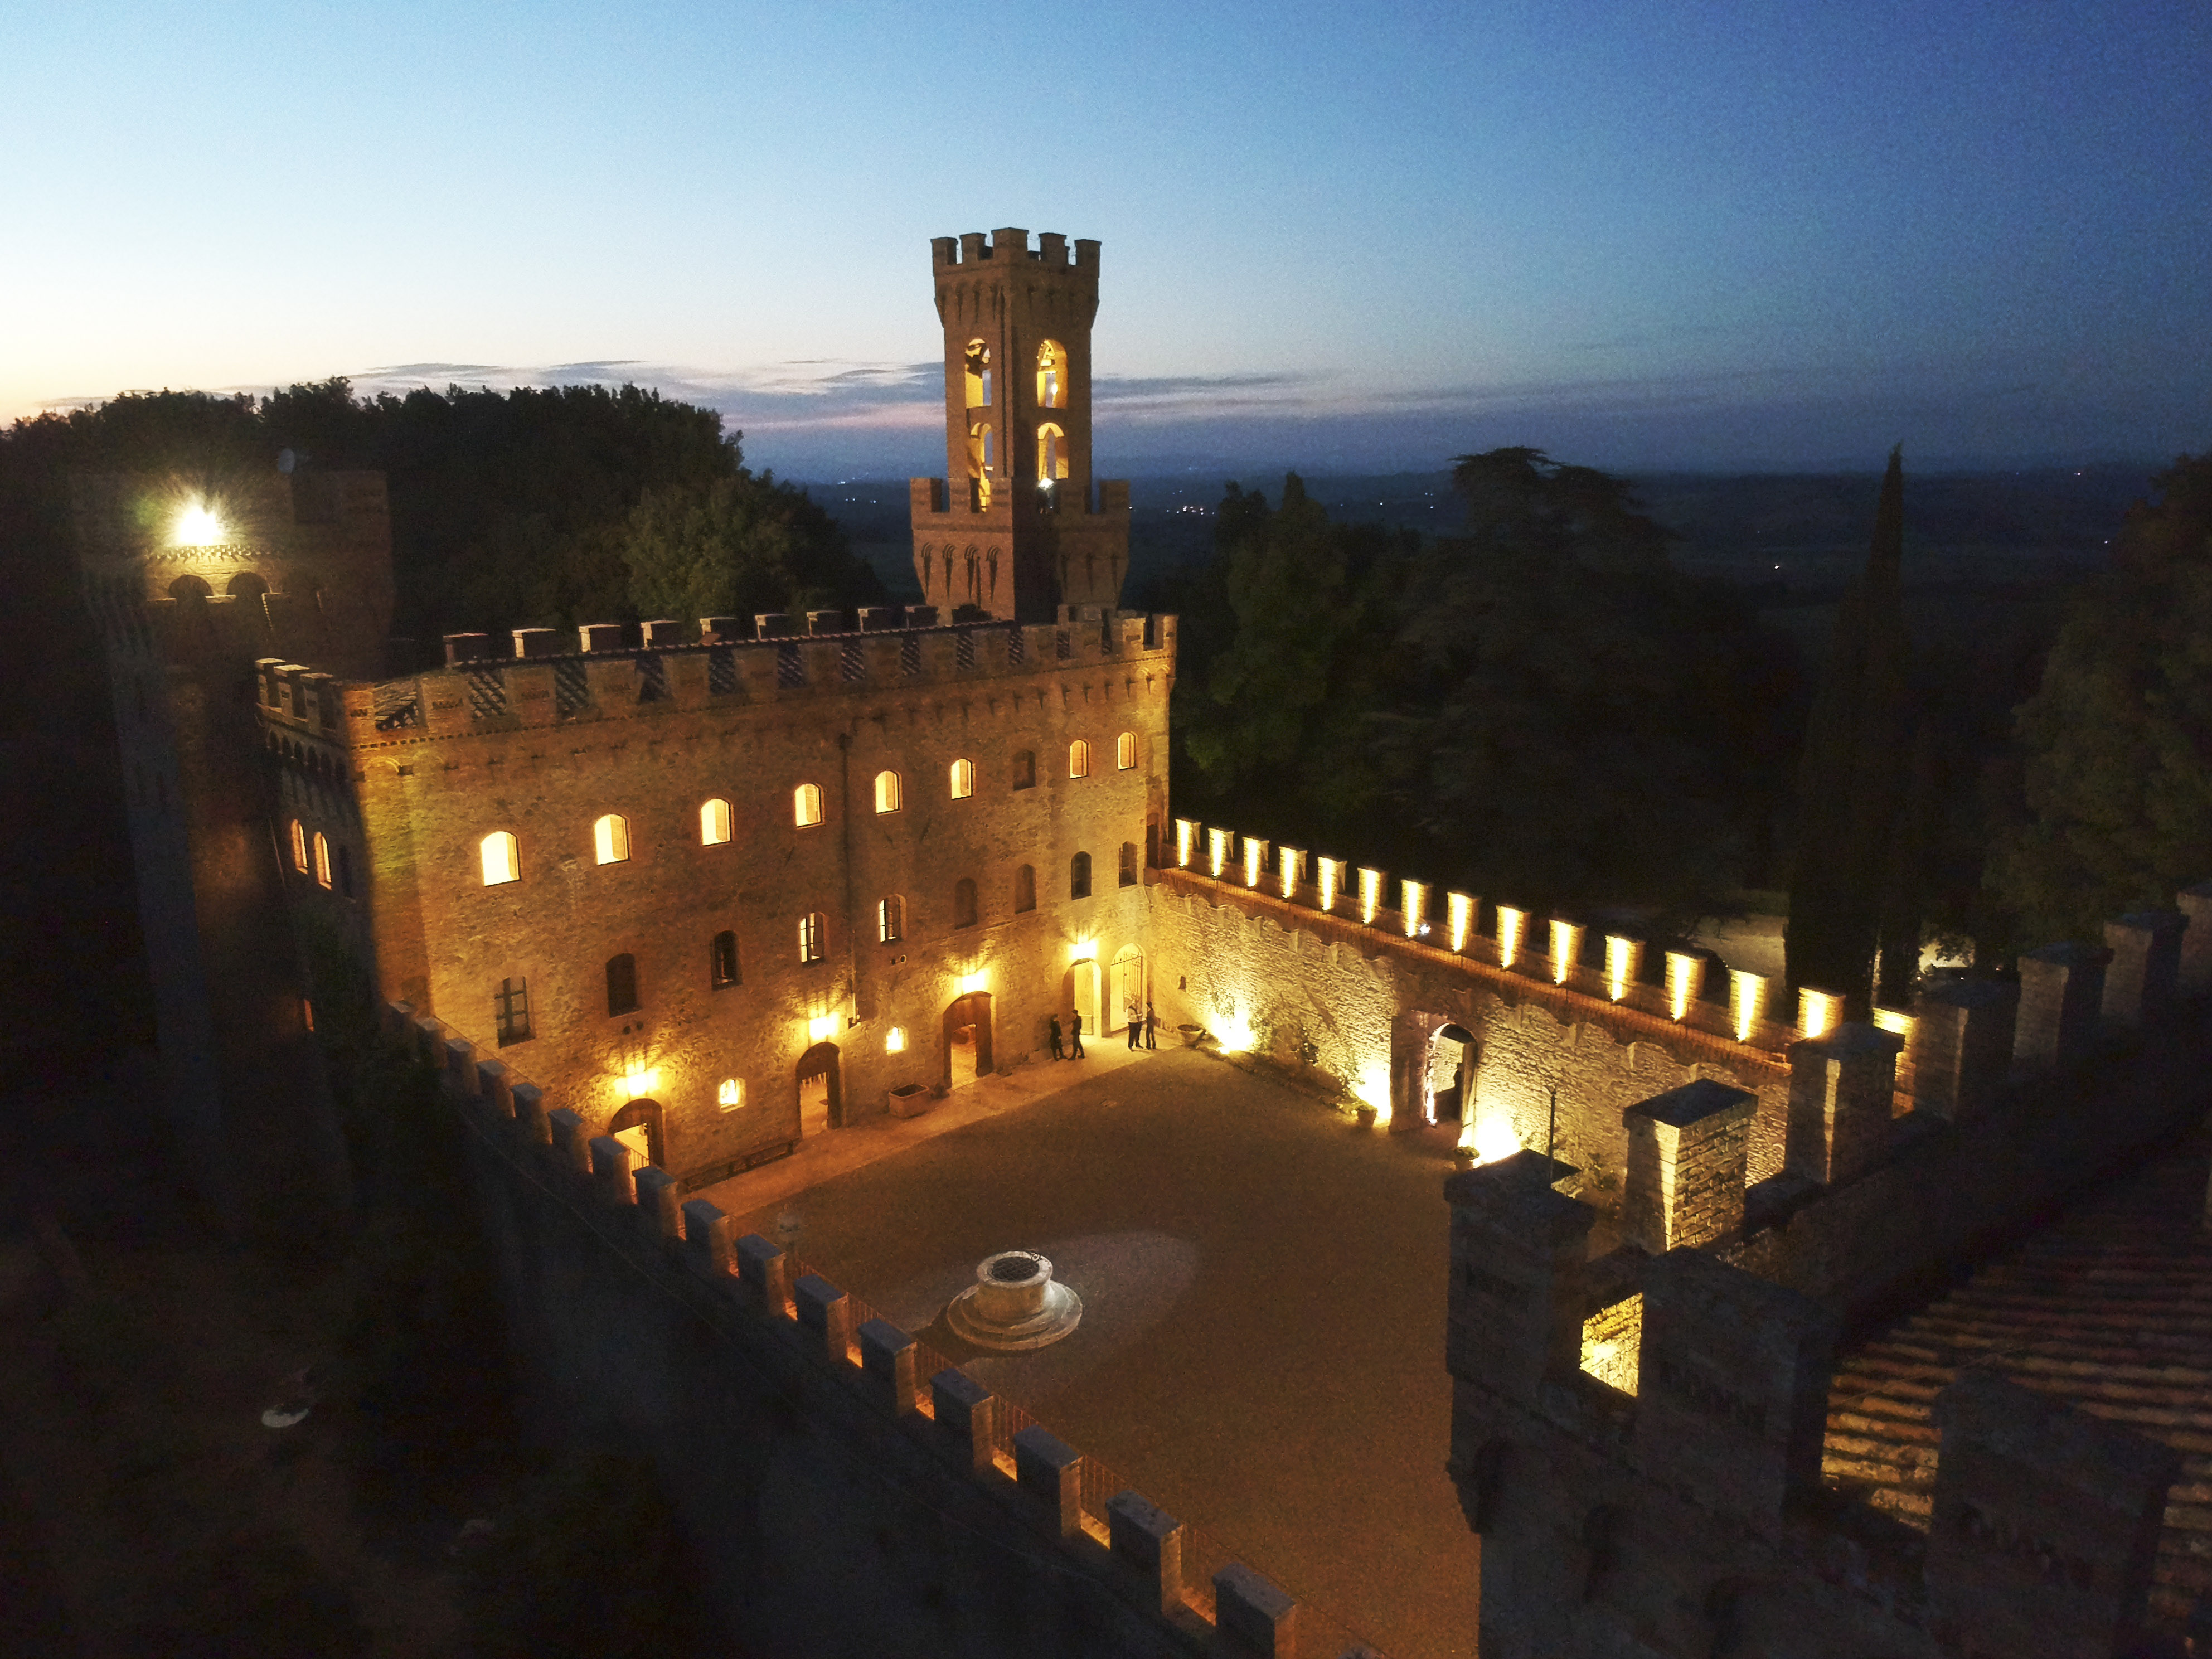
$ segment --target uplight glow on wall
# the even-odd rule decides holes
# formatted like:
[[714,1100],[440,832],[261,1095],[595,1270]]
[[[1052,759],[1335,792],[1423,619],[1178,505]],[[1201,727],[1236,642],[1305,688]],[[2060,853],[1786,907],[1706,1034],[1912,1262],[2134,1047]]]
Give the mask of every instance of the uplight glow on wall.
[[1501,905],[1498,908],[1498,944],[1501,966],[1510,969],[1517,960],[1527,919],[1526,913],[1512,907]]
[[1376,1109],[1377,1124],[1387,1126],[1391,1120],[1392,1111],[1389,1071],[1387,1063],[1370,1062],[1362,1071],[1352,1091],[1356,1098]]
[[885,1053],[890,1054],[903,1053],[907,1046],[906,1034],[902,1027],[892,1026],[887,1033],[885,1042]]
[[1344,865],[1343,860],[1324,858],[1320,860],[1317,901],[1319,908],[1325,912],[1333,911],[1341,881]]
[[1243,837],[1243,881],[1247,888],[1258,888],[1264,864],[1267,842],[1262,839],[1247,836]]
[[623,1091],[624,1100],[643,1097],[653,1091],[658,1081],[658,1068],[638,1066],[626,1071],[617,1079],[617,1087]]
[[957,994],[966,994],[988,990],[988,977],[987,969],[978,969],[958,976],[955,982]]
[[1383,872],[1361,866],[1358,872],[1358,888],[1361,921],[1364,925],[1372,925],[1379,908],[1384,878]]
[[1743,969],[1732,969],[1731,974],[1730,997],[1732,1022],[1736,1041],[1748,1043],[1763,1015],[1767,981],[1765,976]]
[[1215,1034],[1222,1051],[1231,1053],[1249,1052],[1256,1047],[1257,1034],[1245,1011],[1245,1005],[1239,1002],[1222,1022]]
[[1401,884],[1401,912],[1405,935],[1409,938],[1420,938],[1425,926],[1429,888],[1425,884],[1405,879]]
[[1209,872],[1215,878],[1220,878],[1228,862],[1232,836],[1231,831],[1218,827],[1208,830]]
[[1669,951],[1668,955],[1667,981],[1671,1018],[1678,1022],[1684,1020],[1697,998],[1701,988],[1705,966],[1705,958],[1687,953]]
[[1550,922],[1552,975],[1555,983],[1565,985],[1578,959],[1583,930],[1581,924],[1554,919]]
[[1450,948],[1455,953],[1463,952],[1474,927],[1474,901],[1471,896],[1451,891],[1448,896],[1448,921]]
[[1800,988],[1800,1024],[1802,1036],[1808,1040],[1823,1036],[1833,1029],[1840,1017],[1842,999],[1835,994],[1808,988]]
[[1285,899],[1293,898],[1304,855],[1304,850],[1284,846],[1278,846],[1278,867],[1280,896]]
[[1607,935],[1606,943],[1607,988],[1608,1000],[1618,1002],[1623,1000],[1634,979],[1637,964],[1635,942],[1620,936]]
[[829,1040],[836,1034],[839,1020],[835,1013],[812,1018],[808,1022],[807,1030],[810,1041],[817,1042]]
[[1176,822],[1176,864],[1179,868],[1189,868],[1198,826],[1195,822],[1186,818],[1178,818]]

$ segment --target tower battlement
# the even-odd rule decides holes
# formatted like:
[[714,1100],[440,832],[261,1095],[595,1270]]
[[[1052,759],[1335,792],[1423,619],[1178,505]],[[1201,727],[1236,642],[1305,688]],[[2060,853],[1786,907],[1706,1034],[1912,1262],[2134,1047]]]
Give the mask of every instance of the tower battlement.
[[1092,239],[1075,239],[1071,246],[1069,240],[1060,233],[1039,233],[1036,249],[1028,246],[1029,232],[1019,228],[1001,228],[987,234],[977,232],[932,239],[933,262],[937,270],[972,270],[986,264],[1000,270],[1011,268],[1086,274],[1095,279],[1097,271],[1100,242]]

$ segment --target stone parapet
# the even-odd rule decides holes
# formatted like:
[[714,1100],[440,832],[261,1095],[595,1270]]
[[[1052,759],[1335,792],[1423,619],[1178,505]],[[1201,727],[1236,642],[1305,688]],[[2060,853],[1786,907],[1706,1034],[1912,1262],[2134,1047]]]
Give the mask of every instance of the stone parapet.
[[1679,1247],[1693,1248],[1735,1235],[1742,1222],[1749,1125],[1758,1101],[1754,1094],[1708,1079],[1700,1079],[1633,1106],[1624,1115],[1629,1137],[1622,1230],[1630,1239],[1656,1256]]

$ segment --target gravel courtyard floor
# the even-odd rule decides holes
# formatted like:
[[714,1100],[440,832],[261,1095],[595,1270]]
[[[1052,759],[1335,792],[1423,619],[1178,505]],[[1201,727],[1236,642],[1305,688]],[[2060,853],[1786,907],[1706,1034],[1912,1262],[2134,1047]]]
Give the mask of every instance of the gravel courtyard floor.
[[[1066,1441],[1395,1659],[1475,1653],[1479,1550],[1445,1474],[1450,1389],[1443,1364],[1449,1214],[1440,1189],[1454,1163],[1443,1139],[1364,1132],[1315,1099],[1195,1051],[1134,1055],[1100,1043],[1102,1066],[1043,1063],[956,1091],[926,1138],[899,1124],[872,1162],[856,1150],[877,1128],[832,1132],[838,1154],[778,1165],[720,1184],[709,1194],[748,1231],[780,1240],[832,1279],[942,1349]],[[1042,1250],[1085,1302],[1082,1325],[1060,1344],[1030,1355],[975,1355],[945,1327],[942,1310],[987,1254],[1012,1247]]]

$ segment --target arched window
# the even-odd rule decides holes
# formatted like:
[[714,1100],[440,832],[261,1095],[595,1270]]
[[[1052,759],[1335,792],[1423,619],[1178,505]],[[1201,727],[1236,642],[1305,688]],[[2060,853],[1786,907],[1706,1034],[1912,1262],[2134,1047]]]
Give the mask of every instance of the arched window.
[[1036,429],[1036,475],[1040,483],[1049,483],[1070,477],[1065,431],[1056,423],[1045,422]]
[[702,845],[719,845],[729,842],[732,837],[731,804],[723,798],[713,798],[703,803],[700,810],[701,838]]
[[318,884],[326,889],[332,887],[332,874],[329,843],[322,832],[316,832],[313,836],[313,872]]
[[351,898],[354,893],[349,850],[346,844],[339,843],[335,848],[336,860],[335,870],[337,892],[343,896]]
[[1046,340],[1038,348],[1036,375],[1036,402],[1040,408],[1064,408],[1067,403],[1067,356],[1064,348],[1056,341]]
[[624,953],[610,958],[605,964],[607,1014],[613,1016],[635,1012],[639,1006],[635,962],[633,954]]
[[1012,787],[1018,791],[1034,787],[1036,781],[1036,757],[1034,751],[1022,750],[1013,755],[1012,764]]
[[803,783],[794,790],[794,814],[797,825],[805,827],[821,824],[823,817],[822,793],[819,786],[811,783]]
[[824,952],[824,919],[822,913],[811,913],[802,918],[799,925],[799,959],[803,964],[822,961]]
[[977,891],[975,884],[972,878],[963,878],[955,885],[953,903],[955,928],[965,928],[976,925],[978,919]]
[[972,796],[974,792],[975,768],[971,760],[961,758],[952,761],[950,770],[950,789],[952,799],[965,799]]
[[1090,896],[1091,889],[1091,860],[1088,852],[1079,852],[1072,858],[1070,870],[1070,899],[1083,899]]
[[1118,769],[1133,769],[1138,763],[1138,744],[1135,734],[1130,732],[1123,732],[1116,738],[1116,762]]
[[1125,887],[1136,884],[1139,879],[1138,848],[1135,842],[1124,842],[1121,847],[1119,869],[1119,884]]
[[988,422],[974,423],[970,428],[968,442],[968,464],[972,505],[979,510],[988,507],[991,500],[991,474],[993,458],[993,431]]
[[714,935],[710,945],[710,984],[714,988],[721,988],[740,983],[739,962],[736,933],[732,930],[724,930]]
[[874,810],[878,815],[895,812],[900,810],[902,800],[902,786],[900,775],[896,770],[886,769],[878,772],[874,778]]
[[307,873],[310,868],[306,833],[301,821],[295,818],[289,823],[289,836],[293,862],[297,872],[303,874]]
[[971,408],[988,406],[992,402],[990,351],[987,343],[979,337],[967,343],[964,356],[966,406]]
[[1087,743],[1079,739],[1070,744],[1068,751],[1068,777],[1077,779],[1088,777],[1090,770],[1090,755]]
[[1019,866],[1016,872],[1012,908],[1017,914],[1034,911],[1036,906],[1036,873],[1033,866],[1025,864]]
[[619,815],[609,814],[599,817],[593,823],[593,844],[596,862],[602,865],[628,860],[630,854],[626,819]]
[[483,837],[479,847],[483,881],[485,885],[502,884],[519,879],[519,858],[516,837],[510,832],[495,831]]
[[902,897],[895,895],[884,896],[878,902],[878,927],[879,942],[889,944],[896,941],[903,936],[903,902]]

